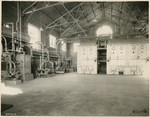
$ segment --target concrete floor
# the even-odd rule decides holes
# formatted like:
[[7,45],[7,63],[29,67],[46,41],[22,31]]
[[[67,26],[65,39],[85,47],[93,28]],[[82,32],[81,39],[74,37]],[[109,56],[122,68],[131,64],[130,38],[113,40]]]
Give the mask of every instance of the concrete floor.
[[[59,116],[99,116],[133,116],[131,115],[137,116],[141,116],[143,115],[148,116],[149,112],[144,113],[142,110],[144,109],[149,110],[149,83],[148,79],[141,77],[133,76],[111,75],[87,75],[72,73],[62,75],[58,75],[48,78],[39,78],[32,81],[28,81],[23,84],[21,84],[14,87],[21,89],[23,92],[22,94],[14,95],[2,95],[2,103],[9,103],[14,105],[14,107],[4,112],[7,114],[23,115],[34,116],[54,116],[52,115]],[[136,110],[135,114],[132,110]]]

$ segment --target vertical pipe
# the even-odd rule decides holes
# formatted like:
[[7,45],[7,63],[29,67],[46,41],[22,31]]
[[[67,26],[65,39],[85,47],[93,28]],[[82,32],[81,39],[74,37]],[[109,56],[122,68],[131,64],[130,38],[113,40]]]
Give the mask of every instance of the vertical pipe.
[[5,43],[5,53],[7,50],[7,41],[5,37],[3,36],[1,37],[4,39]]
[[17,41],[18,39],[18,35],[19,37],[18,30],[19,26],[18,28],[19,23],[18,25],[19,19],[19,2],[17,2],[17,19],[16,26],[17,36]]
[[14,24],[12,22],[12,51],[15,51],[14,42]]
[[41,55],[40,57],[40,71],[41,69]]
[[20,50],[21,48],[21,44],[22,38],[21,31],[22,33],[21,27],[22,29],[21,24],[21,6],[20,8],[20,17],[19,15],[20,19]]
[[47,57],[49,63],[49,50],[47,48],[47,55],[48,59]]
[[25,52],[23,50],[23,81],[25,81]]

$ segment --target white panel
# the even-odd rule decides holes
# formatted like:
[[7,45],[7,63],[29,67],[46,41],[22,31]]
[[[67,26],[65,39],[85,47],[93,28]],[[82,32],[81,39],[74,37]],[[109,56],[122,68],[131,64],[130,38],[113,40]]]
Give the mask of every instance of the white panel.
[[80,52],[78,52],[78,57],[77,57],[79,64],[78,62],[78,66],[81,66],[81,70],[80,68],[78,69],[82,71],[80,72],[79,70],[78,73],[79,73],[83,72],[81,73],[91,74],[89,73],[94,74],[98,73],[97,72],[97,63],[98,62],[94,61],[97,57],[97,47],[95,46],[80,46]]
[[126,59],[126,47],[123,45],[119,45],[118,48],[118,54],[117,52],[118,56],[118,59],[122,59],[120,60],[125,59]]
[[137,59],[139,47],[139,45],[135,44],[131,44],[133,45],[128,45],[127,51],[128,53],[127,52],[128,58],[129,59]]
[[110,60],[109,63],[109,65],[117,65],[117,60]]
[[130,75],[131,73],[131,67],[125,67],[124,70],[124,74],[126,75]]
[[138,54],[140,58],[138,59],[146,59],[146,55],[147,51],[146,44],[141,44],[139,47],[139,53]]
[[137,66],[142,69],[143,69],[144,65],[145,66],[147,62],[144,60],[138,60],[137,62]]
[[137,66],[137,60],[128,60],[128,64],[129,62],[128,66]]
[[126,65],[125,62],[125,60],[118,60],[117,63],[118,66],[122,66]]
[[114,60],[112,59],[117,59],[118,46],[116,45],[110,47],[111,51],[110,50],[111,59]]
[[81,63],[82,68],[83,67],[87,66],[87,61],[86,60],[82,60]]

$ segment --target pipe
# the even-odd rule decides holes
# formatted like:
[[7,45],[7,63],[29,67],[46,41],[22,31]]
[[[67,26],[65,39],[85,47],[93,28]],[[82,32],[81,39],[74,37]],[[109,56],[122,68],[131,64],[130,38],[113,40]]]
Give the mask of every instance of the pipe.
[[18,39],[18,30],[19,26],[18,28],[19,18],[19,2],[17,2],[17,18],[16,25],[17,37],[17,41]]
[[49,52],[47,48],[47,59],[49,62]]
[[40,57],[40,71],[41,69],[41,55]]
[[31,58],[33,55],[33,49],[31,45],[30,47],[30,52]]
[[15,51],[14,38],[14,24],[12,22],[12,51]]
[[63,41],[64,40],[59,39],[61,40],[58,40],[56,43],[56,47],[58,51],[58,49],[59,43]]
[[42,49],[42,56],[40,56],[40,70],[42,67],[44,56],[44,45],[41,43],[37,43],[36,41],[37,44],[41,45]]
[[21,40],[22,36],[21,31],[22,33],[21,27],[22,29],[21,24],[21,7],[20,10],[20,50],[21,48]]
[[5,43],[5,51],[7,52],[8,51],[7,46],[7,41],[5,37],[3,36],[2,35],[2,39],[4,39]]
[[14,67],[14,73],[16,70],[16,66],[14,62],[13,61],[9,61],[9,71],[12,71],[12,63]]
[[45,45],[41,44],[42,50],[42,54],[41,63],[41,67],[42,67],[44,60],[43,61],[44,57],[44,46]]
[[14,23],[13,22],[9,22],[4,24],[12,25],[12,51],[15,51],[14,42]]

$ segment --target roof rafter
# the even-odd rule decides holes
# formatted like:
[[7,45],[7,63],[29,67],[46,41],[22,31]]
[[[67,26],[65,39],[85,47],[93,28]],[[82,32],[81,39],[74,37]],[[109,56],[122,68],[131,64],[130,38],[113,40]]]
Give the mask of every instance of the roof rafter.
[[125,4],[133,16],[136,20],[137,21],[138,21],[137,17],[135,15],[128,5],[128,3]]
[[78,26],[83,32],[86,36],[87,35],[84,30],[81,26],[72,15],[68,9],[66,8],[64,4],[61,5],[65,8],[65,9],[67,12],[72,18]]
[[58,3],[51,5],[47,5],[43,7],[35,9],[34,9],[23,13],[25,14],[29,14],[33,12],[39,11],[44,9],[49,8],[53,6],[60,5],[62,3]]
[[[54,24],[54,23],[62,18],[69,13],[67,12],[61,16],[46,26],[47,28],[47,30],[50,26],[50,25]],[[76,6],[70,10],[68,11],[71,12],[78,7],[84,3],[80,3],[80,4]]]
[[[64,33],[67,32],[70,28],[73,28],[75,26],[74,23],[77,23],[74,21],[74,23],[68,28],[60,36],[63,35]],[[83,13],[78,17],[78,22],[80,17],[82,16]],[[74,25],[74,26],[73,26]],[[72,26],[73,26],[73,27]]]
[[[52,7],[61,17],[62,15],[53,5]],[[69,16],[67,19],[63,17],[65,20],[66,21],[69,23],[70,26],[70,23],[68,21]],[[60,24],[60,26],[61,26],[61,25]]]
[[86,19],[89,24],[89,21],[86,15],[84,10],[83,10],[82,6],[80,6],[81,10],[85,13],[83,13],[85,18],[86,18]]
[[34,6],[37,2],[37,1],[33,3],[27,7],[27,8],[23,10],[23,14],[29,9],[32,7],[33,7],[33,4]]
[[[46,17],[50,20],[53,21],[53,20],[41,11],[37,11]],[[29,18],[27,19],[28,21],[30,17],[31,19],[31,17],[34,12],[33,11],[30,15],[29,13]],[[38,3],[35,7],[36,8],[38,6],[39,2]],[[27,3],[29,4],[28,1]],[[33,9],[33,8],[32,7],[32,9]],[[28,15],[28,14],[27,13],[27,15]]]

